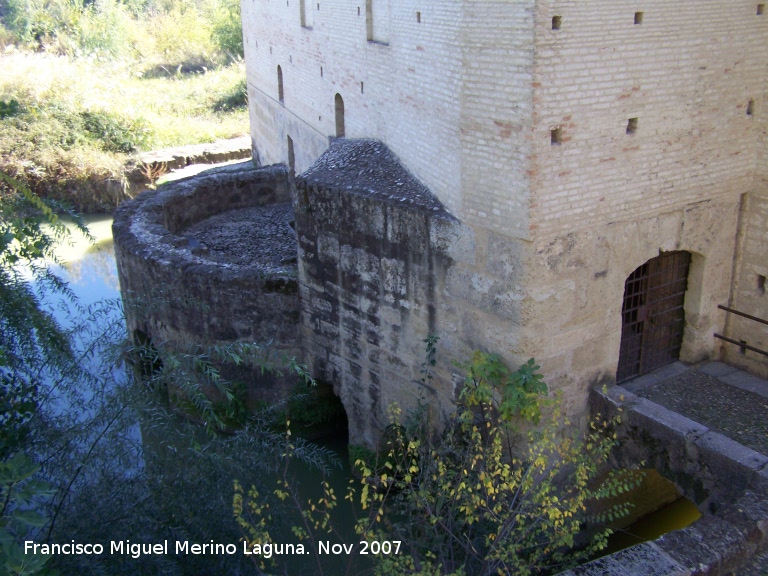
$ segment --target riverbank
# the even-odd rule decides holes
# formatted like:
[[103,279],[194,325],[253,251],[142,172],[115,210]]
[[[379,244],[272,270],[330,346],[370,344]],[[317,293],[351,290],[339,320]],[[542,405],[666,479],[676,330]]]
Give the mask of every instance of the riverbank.
[[[66,203],[83,213],[111,212],[120,201],[152,183],[157,171],[164,171],[162,160],[149,169],[142,161],[143,152],[185,145],[200,145],[245,136],[248,132],[244,65],[239,60],[222,67],[185,73],[180,69],[172,75],[158,76],[146,68],[151,63],[67,57],[45,53],[12,52],[0,54],[3,75],[0,79],[0,170],[23,182],[37,195]],[[141,171],[148,172],[142,183]]]

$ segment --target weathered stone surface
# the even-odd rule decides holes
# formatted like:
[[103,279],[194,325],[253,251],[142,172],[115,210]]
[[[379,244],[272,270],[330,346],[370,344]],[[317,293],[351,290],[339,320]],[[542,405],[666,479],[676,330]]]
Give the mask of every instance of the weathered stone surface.
[[[360,139],[356,140],[336,140],[301,177],[304,187],[315,187],[347,191],[370,198],[419,208],[423,211],[434,212],[446,217],[447,213],[438,199],[420,182],[413,177],[398,161],[385,145],[375,140]],[[370,218],[362,221],[371,222]]]
[[[671,480],[707,514],[687,528],[664,535],[655,544],[690,574],[725,575],[737,569],[753,555],[768,546],[768,486],[762,477],[768,466],[766,457],[661,406],[618,387],[609,387],[604,390],[592,390],[590,402],[592,411],[599,411],[605,416],[621,413],[622,422],[616,429],[619,443],[615,456],[620,465],[642,462],[653,466]],[[714,366],[709,372],[731,373]],[[669,370],[669,376],[675,376],[675,370]]]
[[[425,351],[424,338],[437,333],[447,272],[452,264],[451,252],[469,261],[471,244],[463,243],[459,225],[424,187],[402,168],[386,147],[375,141],[337,140],[309,171],[297,178],[295,210],[299,244],[301,282],[313,299],[302,299],[302,344],[318,377],[333,383],[348,412],[351,442],[374,446],[388,419],[388,407],[395,402],[404,408],[412,407],[423,390],[417,383]],[[439,422],[442,414],[450,409],[453,390],[429,396]]]
[[763,549],[768,543],[768,492],[762,491],[746,490],[736,501],[721,513],[722,517],[732,525],[741,531],[747,543],[755,549]]
[[[168,184],[155,191],[147,191],[134,200],[123,204],[116,212],[113,228],[117,264],[129,332],[148,337],[154,342],[185,350],[194,345],[212,345],[238,341],[269,345],[290,355],[298,354],[298,330],[299,312],[295,236],[291,244],[274,237],[276,231],[292,237],[289,186],[286,170],[279,167],[256,169],[246,163]],[[259,386],[259,371],[248,374],[254,393],[264,399],[278,398],[285,394],[272,382]],[[237,224],[238,239],[227,238],[225,228],[235,220],[231,213],[248,213],[248,220]],[[275,239],[274,246],[264,235]],[[217,213],[225,219],[217,223]]]
[[643,543],[561,573],[560,576],[692,576],[692,572],[679,564],[669,557],[653,543]]
[[681,565],[690,569],[692,575],[709,574],[726,574],[743,563],[743,560],[749,556],[749,550],[742,534],[735,528],[722,519],[712,516],[706,515],[685,529],[668,533],[656,540],[655,544]]
[[768,565],[768,551],[760,554],[751,559],[748,564],[740,568],[733,573],[733,576],[765,576]]
[[237,160],[251,159],[251,139],[249,135],[241,137],[208,143],[167,148],[144,153],[140,155],[135,166],[129,169],[126,175],[129,181],[132,192],[137,193],[144,189],[151,181],[148,175],[153,173],[158,176],[162,176],[169,171],[176,170],[195,164],[214,164]]

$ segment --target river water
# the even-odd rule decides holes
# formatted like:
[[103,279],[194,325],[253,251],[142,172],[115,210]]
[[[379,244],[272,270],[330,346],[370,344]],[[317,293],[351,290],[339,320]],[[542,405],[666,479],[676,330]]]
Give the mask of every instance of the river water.
[[[264,446],[262,437],[251,443],[240,437],[212,439],[201,428],[186,421],[166,405],[134,410],[121,422],[122,429],[109,431],[116,440],[126,442],[125,449],[109,451],[100,462],[92,455],[91,465],[112,470],[95,472],[70,499],[70,517],[59,519],[54,541],[71,538],[81,541],[97,541],[108,547],[110,542],[161,544],[168,540],[172,557],[131,558],[128,554],[103,554],[100,569],[113,574],[256,574],[252,560],[241,553],[243,532],[232,520],[233,481],[239,480],[246,492],[251,485],[258,485],[262,497],[275,491],[283,477],[290,478],[302,500],[320,498],[320,480],[327,479],[338,498],[339,506],[334,522],[339,534],[328,537],[330,542],[355,541],[354,523],[357,511],[343,499],[352,475],[348,459],[346,429],[316,443],[327,468],[324,472],[297,459],[288,470],[274,470],[267,460],[275,460],[274,446]],[[46,294],[44,304],[64,327],[73,328],[87,319],[95,308],[98,323],[119,323],[125,338],[110,216],[85,216],[93,243],[74,230],[68,240],[55,251],[62,264],[49,267],[68,283],[78,302],[74,305],[62,294]],[[85,386],[75,395],[62,394],[49,404],[55,413],[77,414],[76,423],[87,423],[102,408],[99,388]],[[236,544],[237,555],[173,556],[174,542]],[[118,356],[103,357],[98,354],[86,358],[93,373],[109,373],[103,380],[106,387],[126,384],[125,364],[113,365]],[[278,513],[283,517],[272,535],[281,542],[296,542],[286,525],[300,525],[301,517],[287,506]],[[278,570],[292,575],[317,573],[307,558],[281,558],[275,563]],[[339,557],[326,560],[326,573],[345,573],[347,558]],[[57,566],[64,573],[74,573],[86,567],[69,558],[59,558]],[[77,345],[86,350],[97,331],[86,331]],[[119,499],[119,506],[105,503],[103,496],[91,496],[104,491],[106,497]],[[103,393],[104,402],[111,402],[108,389]],[[85,521],[82,517],[90,512],[96,518]],[[84,449],[93,437],[85,434]],[[112,453],[120,453],[120,459],[110,460]]]
[[[85,219],[96,243],[92,243],[74,233],[70,242],[60,247],[57,253],[66,266],[57,270],[69,284],[82,306],[87,307],[105,301],[117,301],[120,296],[111,232],[111,218],[107,216],[92,216]],[[663,507],[658,511],[623,530],[611,540],[611,552],[687,525],[699,516],[694,504],[681,499]],[[178,449],[169,438],[175,434],[174,427],[162,428],[137,421],[127,429],[124,435],[129,441],[152,446],[155,454],[148,465],[159,476],[172,478],[179,468],[191,464],[178,456]],[[345,438],[335,437],[325,442],[324,448],[337,452],[340,469],[329,476],[340,502],[352,475],[349,469]],[[187,493],[181,497],[190,502],[211,499],[210,490],[216,490],[229,495],[221,501],[220,514],[231,516],[231,477],[225,475],[222,480],[229,485],[216,488],[202,478],[198,484],[203,493]],[[315,469],[298,465],[291,473],[303,486],[301,494],[315,498],[318,494],[317,486],[320,475]],[[354,508],[345,508],[340,512],[342,539],[354,541]],[[282,566],[289,574],[314,573],[307,561],[294,559]],[[136,527],[127,523],[123,532],[110,530],[110,535],[119,539],[139,541],[147,534],[136,533]],[[166,573],[151,564],[156,558],[149,559],[147,564],[128,558],[123,566],[130,574],[132,562],[143,567],[143,573]],[[200,573],[200,566],[206,566],[205,562],[188,567],[182,562],[168,569],[168,573]],[[73,322],[73,315],[58,305],[57,295],[49,303],[63,323]],[[131,473],[125,473],[126,482],[144,468],[145,450],[139,450]],[[241,562],[225,568],[226,564],[216,562],[217,570],[227,570],[230,574],[251,573]],[[119,321],[122,315],[119,305],[106,306],[109,321]],[[340,561],[336,565],[327,567],[329,571],[344,570],[344,563]],[[218,541],[219,534],[203,529],[209,539]],[[201,434],[195,441],[205,450],[206,438]],[[62,405],[58,409],[70,409],[75,407]],[[187,513],[195,517],[194,506]],[[114,377],[120,381],[119,368]],[[275,486],[271,480],[262,485]],[[188,490],[183,484],[174,484]],[[212,531],[216,522],[210,522]],[[169,501],[178,501],[169,496]]]

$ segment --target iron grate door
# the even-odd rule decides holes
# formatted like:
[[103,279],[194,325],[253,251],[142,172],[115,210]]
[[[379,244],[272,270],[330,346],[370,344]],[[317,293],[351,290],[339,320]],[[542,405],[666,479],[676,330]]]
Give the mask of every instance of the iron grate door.
[[685,324],[684,303],[690,259],[690,253],[681,251],[663,253],[637,268],[626,280],[622,310],[622,330],[619,362],[616,379],[621,382],[646,373],[677,360],[680,352]]

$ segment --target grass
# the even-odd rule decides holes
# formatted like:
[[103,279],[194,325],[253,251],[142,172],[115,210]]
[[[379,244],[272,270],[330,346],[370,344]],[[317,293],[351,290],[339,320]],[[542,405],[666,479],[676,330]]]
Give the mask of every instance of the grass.
[[0,133],[0,169],[26,182],[39,195],[69,202],[81,211],[109,211],[125,194],[125,166],[140,152],[173,146],[202,143],[248,134],[248,125],[239,5],[236,0],[0,0]]
[[110,209],[120,197],[119,184],[123,179],[123,168],[130,158],[141,152],[166,147],[207,142],[248,134],[248,121],[244,98],[245,74],[242,62],[198,73],[147,77],[139,64],[86,58],[74,58],[43,53],[12,53],[0,55],[0,67],[4,72],[0,80],[0,169],[22,178],[39,194],[71,202],[84,211],[102,211]]

